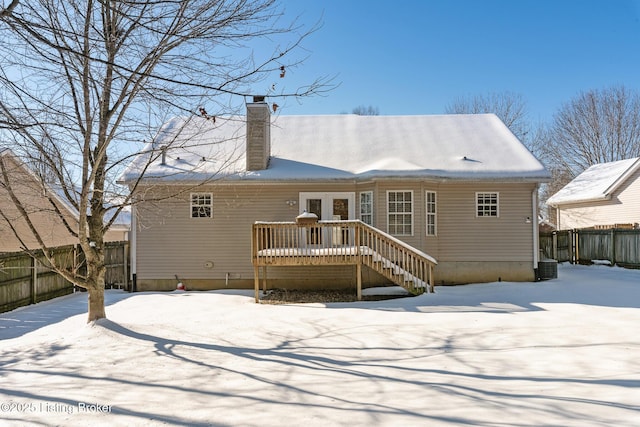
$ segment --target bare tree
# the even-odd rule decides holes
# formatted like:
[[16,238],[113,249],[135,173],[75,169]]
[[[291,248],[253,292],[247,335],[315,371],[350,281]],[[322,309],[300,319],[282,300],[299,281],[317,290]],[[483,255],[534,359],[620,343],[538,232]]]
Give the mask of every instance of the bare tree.
[[352,114],[366,116],[374,116],[379,115],[379,109],[378,107],[361,105],[352,109]]
[[640,94],[621,86],[617,86],[599,90],[592,90],[581,93],[561,107],[555,115],[550,128],[549,141],[545,155],[552,167],[568,178],[572,178],[594,164],[631,158],[640,156]]
[[450,114],[475,114],[492,113],[499,117],[515,136],[531,149],[535,143],[530,140],[530,136],[531,127],[528,119],[528,115],[526,103],[522,95],[507,91],[505,92],[494,92],[482,95],[477,95],[458,98],[445,107],[445,113]]
[[[300,44],[312,31],[280,23],[282,17],[275,0],[184,0],[166,1],[144,0],[69,0],[62,2],[54,0],[12,1],[0,13],[0,125],[5,143],[27,164],[31,165],[56,188],[79,214],[79,224],[68,224],[69,232],[76,237],[86,260],[86,273],[57,265],[31,217],[12,192],[12,176],[2,164],[0,172],[4,185],[54,269],[72,283],[88,290],[88,321],[104,318],[104,235],[122,209],[132,202],[128,189],[115,186],[115,178],[168,116],[182,113],[217,115],[229,113],[238,103],[233,100],[256,93],[255,85],[269,77],[284,78],[286,71],[300,64],[303,58],[295,56]],[[329,89],[329,79],[321,78],[304,87],[290,90],[271,83],[268,95],[301,97]],[[252,50],[255,42],[261,49]]]
[[[478,95],[458,98],[444,109],[447,114],[473,114],[492,113],[496,115],[526,147],[546,165],[548,152],[546,148],[549,140],[549,133],[547,127],[542,123],[533,126],[529,120],[526,102],[522,95],[508,91],[489,93],[485,95]],[[549,192],[556,188],[551,184],[542,184],[539,206],[541,212]],[[563,175],[551,169],[552,176],[558,176],[560,180]]]

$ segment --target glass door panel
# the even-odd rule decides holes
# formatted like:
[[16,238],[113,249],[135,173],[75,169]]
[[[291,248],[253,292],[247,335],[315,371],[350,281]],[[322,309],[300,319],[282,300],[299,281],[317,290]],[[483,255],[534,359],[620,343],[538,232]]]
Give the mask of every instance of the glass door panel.
[[[332,220],[349,220],[349,200],[345,198],[334,198],[332,202]],[[332,234],[332,245],[344,245],[349,243],[349,229],[346,227],[333,227]]]
[[307,212],[309,213],[313,213],[318,216],[318,220],[322,220],[322,199],[307,199],[306,208]]
[[[322,199],[307,199],[306,208],[307,206],[307,212],[317,215],[319,221],[322,219]],[[318,245],[322,243],[322,239],[321,230],[319,227],[310,227],[307,232],[307,242],[310,244]]]
[[333,198],[333,208],[332,219],[337,220],[349,220],[349,200],[344,198]]

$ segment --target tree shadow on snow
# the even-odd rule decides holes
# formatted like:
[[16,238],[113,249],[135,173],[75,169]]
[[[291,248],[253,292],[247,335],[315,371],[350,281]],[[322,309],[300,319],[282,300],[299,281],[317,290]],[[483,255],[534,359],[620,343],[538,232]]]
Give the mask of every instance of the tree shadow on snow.
[[[21,307],[12,311],[0,314],[0,340],[9,339],[19,337],[43,327],[54,324],[83,313],[87,313],[87,303],[88,293],[84,292],[77,292],[72,294],[56,298],[32,305]],[[123,291],[109,290],[105,292],[105,307],[132,296],[132,294]]]
[[[183,393],[187,396],[201,395],[214,399],[241,398],[248,409],[253,405],[285,406],[292,413],[305,410],[338,411],[348,418],[350,412],[357,413],[365,412],[374,419],[390,416],[398,416],[421,423],[430,421],[453,425],[473,425],[479,422],[472,413],[435,414],[427,406],[421,409],[389,404],[384,400],[368,400],[328,388],[315,388],[313,383],[294,379],[321,372],[326,376],[340,378],[346,382],[364,381],[388,389],[436,390],[444,398],[465,399],[471,405],[496,405],[511,409],[515,406],[541,414],[568,420],[582,419],[584,414],[562,406],[578,404],[591,408],[595,420],[599,407],[609,407],[624,411],[638,411],[638,407],[607,399],[575,397],[570,394],[549,395],[520,391],[517,385],[512,389],[501,387],[485,387],[493,382],[511,382],[516,385],[524,382],[539,383],[541,388],[575,384],[590,386],[606,385],[631,390],[640,388],[640,381],[617,378],[583,379],[579,378],[519,376],[449,370],[425,362],[417,363],[417,359],[428,358],[440,350],[444,351],[450,342],[435,340],[433,344],[421,349],[397,347],[368,347],[359,349],[359,358],[353,359],[342,354],[354,349],[319,345],[315,339],[285,339],[278,345],[271,347],[249,347],[213,342],[196,342],[140,332],[104,318],[95,324],[123,337],[150,343],[156,356],[169,357],[182,363],[195,364],[205,377],[210,372],[239,376],[246,379],[248,389],[272,389],[271,393],[238,393],[222,386],[208,389],[152,381],[141,384],[126,378],[82,376],[75,373],[59,373],[84,379],[115,382],[127,387],[142,385],[162,391]],[[147,412],[143,409],[114,408],[114,415],[122,415],[177,425],[187,424],[196,426],[208,424],[181,418],[180,414],[166,415]],[[341,331],[319,331],[319,337],[325,334],[337,334]],[[297,397],[284,401],[279,396],[283,394]],[[19,397],[37,399],[28,392]],[[220,354],[225,356],[221,359],[235,362],[220,364]],[[287,371],[292,375],[277,375]],[[381,349],[386,355],[380,359]]]
[[[395,415],[421,424],[429,421],[452,425],[479,425],[483,418],[474,419],[474,414],[462,412],[439,414],[429,410],[429,405],[412,409],[411,405],[387,404],[385,399],[370,399],[325,387],[316,388],[313,381],[303,379],[322,377],[356,383],[364,381],[373,389],[392,390],[431,390],[442,398],[464,399],[470,405],[486,405],[503,407],[510,410],[517,406],[523,411],[535,411],[541,418],[545,415],[570,421],[583,418],[584,414],[571,405],[579,404],[582,409],[591,408],[593,423],[605,423],[606,418],[598,419],[598,408],[615,408],[626,413],[636,411],[640,408],[603,397],[579,397],[569,394],[548,395],[518,390],[522,382],[538,383],[541,389],[561,390],[563,385],[576,384],[587,386],[605,385],[630,390],[640,389],[640,381],[620,378],[580,378],[495,374],[443,368],[441,364],[428,363],[431,357],[456,350],[456,343],[433,334],[419,347],[381,347],[362,345],[338,347],[322,340],[323,336],[350,335],[349,331],[314,326],[316,334],[307,338],[285,336],[275,345],[263,347],[234,345],[216,337],[204,342],[164,337],[161,330],[153,334],[141,332],[107,319],[101,319],[94,324],[113,333],[118,343],[130,339],[151,344],[138,356],[147,363],[167,357],[184,364],[195,365],[203,377],[215,377],[222,373],[244,378],[246,390],[272,390],[268,393],[244,392],[220,384],[206,389],[196,386],[169,384],[151,379],[145,382],[98,371],[89,375],[59,367],[48,369],[35,366],[22,370],[8,366],[0,367],[0,373],[58,376],[71,382],[91,383],[95,386],[113,384],[130,390],[140,386],[146,391],[178,393],[184,398],[240,399],[246,409],[256,405],[283,407],[290,413],[308,410],[329,411],[349,417],[349,413],[366,413],[373,419]],[[175,411],[170,415],[151,412],[138,405],[113,408],[113,416],[124,416],[171,425],[226,425],[189,419],[189,414],[181,414]],[[68,405],[77,405],[77,401],[39,390],[8,389],[0,384],[0,395],[37,402],[52,402]],[[488,386],[510,381],[515,386]],[[282,395],[292,396],[287,400],[281,400]],[[492,331],[488,330],[482,336],[491,335]],[[350,357],[355,350],[359,357]]]
[[621,268],[602,266],[560,265],[558,279],[535,282],[499,282],[453,286],[436,286],[434,295],[426,293],[415,297],[406,297],[387,300],[350,303],[327,303],[326,308],[355,308],[390,311],[409,312],[470,312],[511,313],[544,310],[543,304],[575,304],[619,308],[640,308],[640,270],[626,270]]

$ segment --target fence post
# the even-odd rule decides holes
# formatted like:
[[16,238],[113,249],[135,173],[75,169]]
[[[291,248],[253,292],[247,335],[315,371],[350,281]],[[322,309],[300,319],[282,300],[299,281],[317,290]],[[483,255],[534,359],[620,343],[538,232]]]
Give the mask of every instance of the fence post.
[[127,240],[123,245],[123,271],[124,275],[123,280],[124,281],[123,285],[125,290],[129,290],[129,280],[128,276],[129,272],[128,266],[129,254],[129,245]]
[[35,304],[37,301],[37,271],[38,263],[36,258],[32,256],[31,261],[31,267],[30,290],[30,304]]
[[575,264],[575,235],[574,230],[569,230],[567,236],[569,262],[572,264]]
[[611,260],[610,262],[613,267],[616,263],[615,243],[616,230],[617,229],[613,228],[611,230]]

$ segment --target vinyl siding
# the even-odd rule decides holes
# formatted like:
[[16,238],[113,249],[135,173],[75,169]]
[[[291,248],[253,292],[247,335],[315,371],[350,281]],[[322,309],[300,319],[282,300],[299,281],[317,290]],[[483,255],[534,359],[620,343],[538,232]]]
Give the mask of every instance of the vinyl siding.
[[[447,184],[438,192],[439,200],[438,221],[439,261],[533,261],[533,225],[527,222],[527,217],[533,220],[532,205],[532,192],[536,188],[530,184]],[[499,217],[476,217],[476,192],[499,192]]]
[[[413,236],[397,236],[397,237],[435,257],[439,262],[454,261],[533,261],[533,236],[532,225],[526,222],[527,217],[532,218],[532,192],[536,187],[532,184],[454,183],[436,183],[386,182],[379,184],[374,209],[376,216],[374,220],[378,228],[387,231],[386,197],[388,191],[413,190],[414,201]],[[498,192],[500,216],[496,218],[492,217],[476,217],[476,192]],[[426,236],[426,191],[433,191],[437,193],[437,235],[433,236]]]
[[[342,185],[292,185],[281,184],[277,185],[260,185],[232,186],[222,185],[198,188],[196,192],[211,192],[213,196],[213,218],[190,218],[189,191],[180,197],[157,203],[141,203],[137,210],[138,227],[137,232],[137,275],[141,279],[173,278],[176,274],[181,278],[214,279],[253,279],[253,268],[251,262],[251,226],[256,221],[293,221],[303,208],[297,205],[291,206],[284,203],[288,200],[298,200],[298,192],[330,192],[334,191],[355,192],[354,184]],[[322,269],[313,268],[308,272],[301,269],[284,274],[304,275],[309,274],[313,275],[322,274]],[[213,262],[213,268],[206,268],[206,262]]]
[[[289,206],[287,200],[299,200],[299,192],[354,192],[356,218],[359,212],[359,191],[373,191],[373,222],[375,227],[387,232],[387,191],[413,191],[413,235],[396,237],[435,257],[443,267],[448,263],[498,261],[502,263],[501,269],[507,269],[504,263],[513,262],[533,266],[533,226],[524,220],[532,216],[531,193],[535,188],[535,184],[499,184],[449,183],[391,180],[363,183],[216,185],[199,187],[196,191],[213,193],[213,218],[190,218],[189,201],[190,191],[185,191],[183,196],[156,203],[141,203],[137,209],[137,276],[140,281],[173,280],[176,274],[181,279],[244,281],[245,285],[253,282],[253,269],[250,258],[251,242],[251,227],[254,221],[292,221],[305,208],[299,205]],[[351,266],[325,268],[319,267],[270,268],[268,274],[269,280],[280,278],[298,283],[325,280],[332,285],[355,284],[355,271]],[[500,216],[496,218],[476,217],[475,193],[480,192],[500,192]],[[437,195],[437,236],[426,236],[425,191],[435,191]],[[373,272],[365,280],[376,281]],[[206,263],[213,263],[213,268],[207,268]]]
[[569,204],[561,206],[559,210],[559,219],[558,229],[584,228],[599,225],[630,224],[640,223],[640,169],[627,179],[625,183],[613,193],[610,200],[605,200],[601,201],[577,204]]

